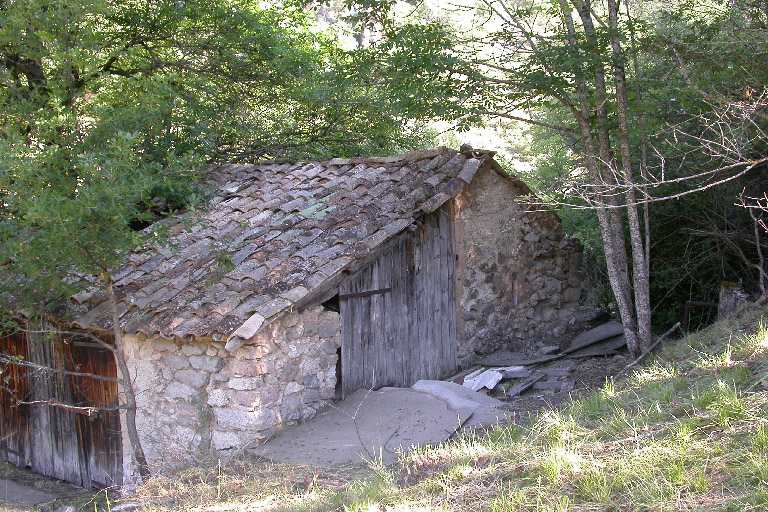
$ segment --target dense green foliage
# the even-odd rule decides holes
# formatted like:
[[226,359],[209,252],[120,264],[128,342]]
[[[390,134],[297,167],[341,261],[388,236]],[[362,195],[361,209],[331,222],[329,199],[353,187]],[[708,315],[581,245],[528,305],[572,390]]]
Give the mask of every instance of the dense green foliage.
[[[713,2],[696,5],[690,1],[658,12],[653,31],[644,41],[647,52],[645,68],[648,93],[643,98],[652,124],[653,146],[658,153],[654,168],[656,176],[664,171],[668,179],[704,174],[696,179],[665,185],[656,193],[661,196],[679,194],[742,172],[750,168],[740,164],[758,161],[768,156],[766,101],[767,68],[761,64],[768,53],[768,11],[763,3],[744,1],[735,3]],[[730,182],[667,204],[654,205],[651,212],[655,227],[654,264],[656,301],[660,319],[672,323],[682,317],[682,307],[686,300],[716,300],[720,280],[741,281],[750,292],[762,293],[757,265],[761,265],[752,220],[746,210],[740,206],[740,195],[759,198],[768,188],[768,167],[763,163]]]
[[[717,300],[720,280],[741,280],[749,292],[765,292],[759,267],[766,268],[759,255],[753,219],[739,203],[742,190],[746,197],[761,198],[767,189],[768,123],[768,67],[763,65],[768,51],[768,8],[764,2],[748,0],[681,1],[665,2],[621,2],[617,32],[625,53],[621,62],[627,75],[629,132],[634,183],[639,184],[638,197],[649,198],[651,290],[656,326],[662,328],[680,320],[686,300]],[[429,16],[442,18],[446,25],[432,35],[435,41],[442,41],[447,31],[452,42],[444,47],[453,60],[435,72],[454,79],[451,116],[471,123],[480,118],[529,123],[529,145],[516,154],[533,163],[533,172],[527,177],[541,198],[560,204],[566,227],[586,244],[588,262],[601,263],[603,246],[594,213],[580,209],[595,203],[596,180],[586,172],[583,132],[575,120],[583,103],[595,134],[604,128],[615,145],[618,137],[617,89],[611,70],[613,58],[605,2],[589,1],[595,37],[589,38],[577,13],[582,2],[551,0],[509,2],[488,0],[477,7],[433,9]],[[563,7],[570,9],[576,28],[573,40],[569,38]],[[595,69],[606,71],[606,95],[600,93]],[[597,289],[605,273],[593,273]],[[523,144],[518,139],[509,145],[517,149]],[[581,80],[585,86],[583,98],[578,87]],[[589,298],[599,300],[605,294],[595,293]],[[605,108],[605,120],[600,119],[599,108]]]
[[75,271],[99,275],[115,266],[121,251],[141,242],[136,230],[160,215],[196,204],[202,198],[192,187],[197,171],[210,161],[238,161],[269,157],[322,157],[388,153],[423,145],[422,114],[407,111],[412,101],[394,101],[391,87],[396,71],[385,75],[389,83],[369,78],[386,70],[374,69],[375,53],[368,49],[342,50],[331,36],[315,29],[310,14],[294,3],[261,4],[249,1],[105,0],[27,0],[0,2],[0,267],[17,279],[2,281],[32,301],[61,286],[64,277]]
[[[584,241],[596,291],[589,299],[605,302],[602,243],[594,212],[582,209],[588,184],[581,135],[568,104],[582,102],[576,84],[585,77],[588,112],[607,106],[605,123],[594,117],[592,129],[616,133],[615,87],[608,73],[606,103],[594,87],[596,62],[610,70],[611,50],[603,2],[593,1],[595,39],[577,30],[575,45],[568,39],[559,0],[485,3],[461,8],[434,3],[408,5],[376,0],[335,2],[322,5],[361,42],[356,49],[341,49],[332,31],[322,32],[314,25],[313,12],[296,2],[260,4],[246,0],[183,1],[31,0],[0,2],[0,134],[0,264],[38,292],[45,292],[71,270],[99,273],[117,262],[119,251],[142,241],[135,229],[168,212],[193,206],[204,198],[189,185],[206,162],[271,157],[319,157],[389,153],[429,144],[423,127],[429,119],[450,120],[459,131],[495,118],[495,123],[533,122],[526,150],[517,153],[535,164],[529,180],[542,198],[559,202],[567,230]],[[759,198],[766,189],[764,163],[728,183],[688,196],[689,192],[732,178],[766,155],[766,106],[768,13],[763,2],[748,0],[671,1],[622,3],[618,29],[626,56],[633,177],[655,199],[681,195],[680,199],[650,203],[651,290],[658,327],[680,319],[685,300],[714,300],[720,279],[741,279],[749,290],[761,291],[753,219],[736,204],[739,193]],[[523,50],[528,36],[534,37],[536,52]],[[570,2],[576,23],[577,2]]]

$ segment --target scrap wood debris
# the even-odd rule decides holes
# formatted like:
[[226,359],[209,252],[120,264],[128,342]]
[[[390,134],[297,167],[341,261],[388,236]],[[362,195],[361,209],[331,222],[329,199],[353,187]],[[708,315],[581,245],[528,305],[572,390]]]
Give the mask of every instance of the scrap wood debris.
[[532,357],[522,354],[505,351],[500,351],[480,359],[478,364],[490,367],[523,366],[529,366],[564,358],[578,358],[614,355],[627,344],[623,334],[623,326],[616,321],[612,321],[580,334],[572,341],[569,347],[557,354],[541,355]]
[[[532,357],[525,354],[506,352],[497,352],[479,360],[480,367],[469,372],[455,377],[452,381],[476,391],[485,388],[489,390],[498,389],[508,398],[517,396],[531,389],[538,390],[551,390],[558,392],[574,390],[576,368],[554,369],[533,369],[532,366],[564,358],[582,358],[614,355],[627,344],[623,334],[623,327],[619,322],[611,321],[577,335],[567,348],[558,353],[538,355]],[[503,381],[511,379],[526,379],[507,388]]]
[[559,392],[572,390],[575,385],[575,368],[555,369],[532,369],[521,366],[506,367],[487,369],[482,367],[464,376],[458,377],[452,381],[476,391],[486,388],[490,390],[496,389],[502,381],[514,379],[525,379],[522,383],[516,384],[504,391],[505,397],[510,398],[516,396],[530,389],[542,390],[549,389]]

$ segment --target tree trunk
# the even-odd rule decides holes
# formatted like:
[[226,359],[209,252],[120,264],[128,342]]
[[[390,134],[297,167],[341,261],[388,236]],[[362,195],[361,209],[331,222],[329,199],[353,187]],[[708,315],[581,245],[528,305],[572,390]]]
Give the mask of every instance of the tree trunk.
[[[606,190],[602,200],[607,205],[606,214],[610,227],[611,246],[615,247],[614,256],[618,272],[617,277],[621,281],[620,290],[625,296],[621,299],[631,306],[632,297],[627,256],[627,250],[624,235],[622,212],[619,196],[620,184],[616,160],[611,141],[607,109],[608,95],[606,83],[604,66],[599,59],[591,59],[593,63],[595,96],[595,110],[597,131],[600,151],[600,160],[598,164],[600,184],[605,186]],[[581,19],[585,35],[588,41],[596,51],[600,48],[592,17],[592,12],[589,0],[572,0]]]
[[630,242],[632,250],[634,293],[640,346],[637,355],[649,347],[652,342],[651,323],[651,313],[648,265],[646,261],[645,250],[638,212],[635,185],[632,174],[632,161],[628,127],[628,110],[629,106],[624,65],[624,57],[618,34],[618,7],[617,0],[607,0],[609,19],[610,36],[612,51],[612,63],[617,100],[617,112],[619,123],[618,131],[622,176],[626,190],[627,211],[629,223]]
[[[640,137],[640,173],[642,181],[643,201],[643,220],[644,224],[646,271],[650,275],[650,260],[651,236],[649,204],[647,190],[647,186],[649,182],[648,167],[648,141],[644,123],[643,109],[641,105],[637,110],[637,124]],[[626,12],[629,26],[630,42],[632,50],[632,60],[635,79],[635,101],[639,104],[641,103],[642,93],[640,82],[641,75],[637,49],[634,28],[632,24],[632,20],[629,0],[625,0]]]
[[[600,227],[609,279],[623,326],[628,347],[633,354],[640,352],[640,345],[636,330],[635,318],[632,312],[631,290],[629,284],[626,254],[622,226],[616,222],[618,208],[611,208],[613,202],[607,197],[613,194],[598,193],[593,203],[596,210]],[[585,164],[590,175],[600,186],[606,183],[600,169],[590,122],[589,101],[584,74],[577,71],[576,83],[580,109],[571,109],[580,129],[585,157]],[[578,59],[578,44],[571,12],[565,0],[560,0],[561,11],[568,31],[568,39],[572,54]]]
[[115,345],[115,359],[121,375],[121,383],[125,397],[126,423],[127,434],[131,445],[132,460],[136,464],[139,474],[143,478],[150,475],[148,466],[141,442],[139,438],[136,426],[136,414],[137,408],[136,397],[125,357],[125,353],[117,306],[117,301],[110,275],[105,274],[103,278],[105,282],[107,295],[112,311],[114,341]]

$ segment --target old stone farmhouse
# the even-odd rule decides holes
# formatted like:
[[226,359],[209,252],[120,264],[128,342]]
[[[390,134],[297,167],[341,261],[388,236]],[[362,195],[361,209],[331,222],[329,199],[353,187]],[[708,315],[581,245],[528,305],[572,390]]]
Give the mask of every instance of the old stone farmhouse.
[[[132,254],[115,277],[121,326],[128,348],[127,356],[138,395],[138,429],[152,464],[172,464],[187,460],[197,452],[229,452],[253,446],[287,424],[308,419],[335,397],[358,389],[411,385],[417,380],[447,378],[477,355],[503,347],[515,347],[561,333],[573,319],[580,291],[580,244],[564,237],[557,216],[532,207],[525,201],[530,189],[501,169],[490,153],[437,149],[384,158],[337,159],[326,162],[225,165],[208,170],[205,180],[214,196],[207,208],[161,221],[171,240]],[[85,485],[109,485],[128,478],[129,467],[124,467],[119,413],[107,410],[87,419],[58,408],[15,405],[13,396],[1,393],[0,455],[3,459]],[[23,332],[0,338],[0,351],[107,376],[116,375],[112,355],[85,339],[70,336],[59,353],[45,355],[38,335]],[[97,333],[108,341],[111,326],[110,305],[96,289],[73,296],[68,327]],[[115,382],[70,378],[66,399],[81,404],[114,405],[119,391]],[[10,367],[21,396],[50,393],[22,368]]]

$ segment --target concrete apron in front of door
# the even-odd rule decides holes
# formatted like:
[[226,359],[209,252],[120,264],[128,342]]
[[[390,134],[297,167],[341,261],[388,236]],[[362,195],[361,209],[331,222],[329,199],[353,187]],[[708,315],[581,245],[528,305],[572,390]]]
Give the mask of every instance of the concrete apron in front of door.
[[327,408],[303,424],[287,429],[277,437],[254,449],[253,453],[277,461],[320,467],[328,467],[364,461],[389,464],[397,460],[398,455],[414,446],[441,443],[463,428],[487,426],[508,420],[503,402],[472,391],[460,385],[439,381],[419,381],[409,389],[385,388],[378,391],[359,390],[344,400]]
[[13,512],[31,510],[37,505],[54,499],[60,496],[56,494],[12,481],[4,478],[0,478],[0,511],[5,512]]

